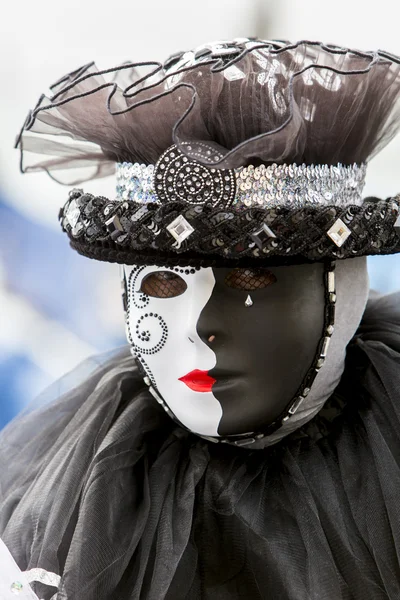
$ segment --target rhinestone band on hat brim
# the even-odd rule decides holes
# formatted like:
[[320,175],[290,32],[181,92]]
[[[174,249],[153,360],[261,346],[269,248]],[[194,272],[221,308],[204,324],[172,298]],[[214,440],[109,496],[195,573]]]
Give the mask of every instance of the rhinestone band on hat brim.
[[185,156],[176,146],[171,146],[160,158],[156,165],[117,163],[117,198],[122,201],[132,201],[145,204],[184,201],[190,204],[209,204],[213,206],[242,208],[257,207],[263,208],[281,206],[299,208],[306,205],[315,206],[331,205],[335,206],[358,205],[362,204],[362,193],[365,183],[366,165],[295,165],[261,165],[256,167],[251,165],[234,169],[220,170],[211,168]]

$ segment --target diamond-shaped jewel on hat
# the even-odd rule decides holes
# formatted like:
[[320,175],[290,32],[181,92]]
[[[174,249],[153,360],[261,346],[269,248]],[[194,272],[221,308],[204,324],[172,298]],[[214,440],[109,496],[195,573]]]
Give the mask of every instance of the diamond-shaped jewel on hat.
[[341,247],[347,239],[351,234],[351,231],[340,218],[335,221],[333,226],[327,231],[327,234],[338,247]]
[[277,238],[272,230],[264,223],[260,229],[250,234],[250,236],[261,250],[267,242],[271,239]]
[[194,232],[194,228],[190,224],[183,216],[184,215],[180,215],[166,227],[167,229],[172,236],[176,239],[178,243],[182,242]]
[[71,229],[71,232],[72,236],[77,237],[81,234],[84,228],[82,222],[77,222],[75,226]]
[[72,228],[74,228],[78,221],[80,216],[80,211],[76,202],[76,200],[72,200],[69,205],[67,210],[65,214],[65,217]]
[[122,232],[123,228],[119,219],[118,215],[114,215],[111,219],[107,220],[105,224],[109,232],[112,233],[117,232],[115,231]]

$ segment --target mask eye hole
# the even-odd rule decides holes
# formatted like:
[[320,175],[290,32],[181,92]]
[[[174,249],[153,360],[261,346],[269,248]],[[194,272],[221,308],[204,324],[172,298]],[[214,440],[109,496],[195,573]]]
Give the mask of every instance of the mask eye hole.
[[240,290],[249,291],[255,291],[266,287],[276,282],[277,280],[274,274],[265,268],[236,268],[229,272],[225,279],[225,284],[229,287]]
[[184,293],[187,289],[187,285],[184,279],[177,274],[169,271],[154,271],[143,278],[141,283],[140,292],[152,297],[161,298],[171,298],[176,297]]

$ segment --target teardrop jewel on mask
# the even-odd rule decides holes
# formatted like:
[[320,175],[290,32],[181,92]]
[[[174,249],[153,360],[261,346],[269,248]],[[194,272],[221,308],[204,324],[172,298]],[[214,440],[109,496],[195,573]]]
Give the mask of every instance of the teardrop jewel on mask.
[[251,307],[253,304],[253,302],[250,296],[251,295],[248,295],[245,302],[245,306],[247,307]]

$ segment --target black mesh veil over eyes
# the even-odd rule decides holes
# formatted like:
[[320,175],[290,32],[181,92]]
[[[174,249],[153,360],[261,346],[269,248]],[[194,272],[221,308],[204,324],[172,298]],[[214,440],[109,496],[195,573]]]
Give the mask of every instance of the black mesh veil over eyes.
[[145,276],[141,282],[140,291],[150,296],[160,298],[170,298],[178,296],[184,293],[187,289],[187,285],[184,279],[177,274],[169,271],[155,271]]
[[114,173],[116,162],[155,164],[165,150],[174,143],[186,154],[205,164],[219,168],[236,168],[248,163],[348,164],[365,162],[387,144],[398,131],[400,120],[400,59],[385,52],[365,52],[329,46],[316,42],[302,41],[295,44],[240,40],[221,45],[211,44],[192,52],[181,53],[165,63],[128,63],[106,71],[99,71],[93,63],[67,75],[53,86],[51,97],[42,96],[36,108],[29,114],[18,140],[22,171],[46,169],[56,180],[71,184]]
[[[172,298],[182,294],[187,290],[187,285],[184,279],[176,273],[169,271],[153,271],[145,276],[142,281],[140,287],[140,292],[152,297],[161,298]],[[276,276],[265,268],[235,268],[228,273],[225,279],[225,283],[228,287],[240,290],[249,291],[255,291],[266,287],[276,282]]]
[[225,284],[229,287],[241,290],[250,291],[255,291],[259,289],[262,289],[276,282],[276,276],[268,270],[263,268],[255,268],[251,269],[242,268],[238,268],[233,270],[225,277]]

